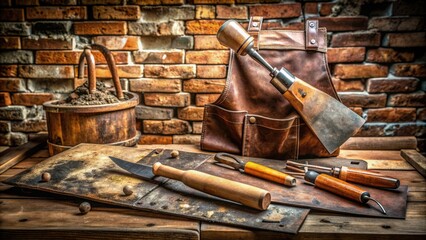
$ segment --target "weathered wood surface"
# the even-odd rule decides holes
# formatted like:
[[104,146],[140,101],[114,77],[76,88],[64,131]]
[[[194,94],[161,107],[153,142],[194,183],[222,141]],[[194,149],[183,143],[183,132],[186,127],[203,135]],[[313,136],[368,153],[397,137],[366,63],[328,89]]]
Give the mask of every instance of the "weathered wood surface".
[[41,141],[37,140],[39,141],[31,141],[27,143],[17,147],[11,147],[0,153],[0,173],[4,172],[19,162],[35,153],[38,150],[42,148],[46,145],[46,141]]
[[350,150],[390,150],[411,149],[415,149],[417,146],[417,139],[413,136],[411,137],[367,137],[369,138],[361,137],[353,137],[348,139],[341,147],[341,149]]
[[405,150],[401,150],[401,156],[410,164],[421,174],[425,177],[426,177],[426,158],[418,152],[416,150],[412,150],[404,149]]
[[[408,163],[399,155],[399,151],[366,151],[342,150],[340,157],[351,157],[366,160],[369,164],[370,169],[377,164],[381,164],[377,172],[401,179],[401,184],[409,186],[407,220],[359,217],[315,211],[311,212],[297,235],[292,235],[238,228],[192,220],[178,219],[134,210],[103,205],[99,206],[93,205],[93,210],[86,215],[73,215],[78,213],[78,201],[54,198],[50,196],[35,196],[31,194],[15,194],[0,192],[0,202],[4,202],[9,206],[15,206],[15,209],[25,209],[21,212],[15,212],[15,218],[9,219],[10,214],[4,215],[4,204],[0,204],[1,213],[0,218],[2,234],[4,234],[4,218],[7,223],[12,222],[15,227],[7,230],[8,236],[23,239],[47,238],[76,239],[96,239],[103,238],[126,239],[242,239],[246,240],[255,239],[372,239],[424,239],[426,235],[426,179],[411,167],[411,171],[403,162]],[[11,175],[32,164],[39,161],[33,158],[44,158],[48,156],[47,149],[42,149],[16,166],[19,170],[12,168],[6,174]],[[198,146],[186,145],[152,145],[148,146],[137,146],[141,148],[165,148],[189,151],[199,151]],[[25,210],[31,208],[36,219],[30,218],[16,222],[11,220],[24,215]],[[10,187],[0,184],[0,191]],[[0,177],[4,179],[4,172]],[[69,225],[74,221],[76,225]]]

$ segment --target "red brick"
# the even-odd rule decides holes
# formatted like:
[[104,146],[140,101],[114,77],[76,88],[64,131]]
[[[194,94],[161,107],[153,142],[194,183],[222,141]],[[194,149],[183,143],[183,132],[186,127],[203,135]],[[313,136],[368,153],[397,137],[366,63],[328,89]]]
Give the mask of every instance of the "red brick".
[[145,120],[143,121],[143,125],[144,133],[153,134],[162,134],[166,135],[179,134],[186,134],[191,132],[192,130],[190,124],[186,121],[175,119],[170,120],[161,121],[155,120]]
[[367,110],[367,122],[406,122],[415,121],[416,119],[416,108],[380,108],[376,109],[371,109]]
[[225,86],[225,80],[223,79],[192,79],[190,80],[185,80],[183,86],[183,90],[184,92],[197,93],[221,93],[223,90]]
[[359,93],[348,93],[344,92],[346,93],[339,93],[339,96],[343,103],[344,104],[349,107],[355,107],[372,108],[376,108],[385,107],[386,105],[387,95],[383,93],[381,94],[369,94],[361,92]]
[[144,99],[145,105],[149,106],[153,106],[174,107],[182,107],[189,106],[190,104],[190,94],[186,93],[167,94],[165,93],[145,93],[144,95]]
[[192,20],[190,21],[186,21],[186,34],[192,35],[193,34],[216,34],[221,25],[226,21],[222,20]]
[[247,8],[248,7],[239,5],[237,6],[217,5],[216,8],[216,18],[221,19],[247,19],[248,17]]
[[196,66],[197,76],[199,78],[225,78],[226,76],[226,65],[198,65]]
[[26,16],[28,20],[35,20],[37,19],[48,20],[59,19],[57,20],[65,19],[76,20],[80,20],[87,19],[87,13],[86,7],[80,7],[76,6],[70,7],[54,6],[56,7],[31,7],[26,9],[27,11]]
[[211,19],[215,18],[215,6],[205,5],[199,5],[201,6],[196,6],[195,11],[195,18],[198,19]]
[[52,100],[54,98],[53,94],[49,93],[16,93],[12,95],[12,101],[14,105],[32,106],[35,105],[41,105],[45,102]]
[[417,110],[417,117],[416,119],[420,121],[426,121],[426,108],[420,108],[418,109]]
[[140,7],[138,6],[133,6],[127,5],[125,6],[94,6],[93,9],[93,15],[94,19],[120,20],[138,20],[141,16]]
[[374,64],[337,64],[334,69],[334,75],[337,77],[341,79],[353,79],[366,78],[379,77],[383,77],[387,76],[388,72],[388,67],[386,66]]
[[27,119],[23,121],[12,121],[11,124],[11,131],[16,132],[34,132],[47,131],[47,121],[44,119]]
[[66,78],[70,79],[74,78],[74,71],[73,66],[69,65],[23,65],[19,66],[19,76],[25,78],[38,78],[51,79]]
[[327,31],[331,32],[346,31],[366,30],[368,25],[368,18],[366,17],[314,17],[308,19],[318,20],[319,22],[319,27],[326,27]]
[[1,49],[20,49],[21,47],[20,37],[0,37],[0,43]]
[[304,5],[304,13],[307,14],[316,14],[314,15],[318,14],[318,3],[314,2],[306,2]]
[[371,29],[376,29],[380,31],[388,32],[403,31],[419,31],[424,30],[424,19],[425,18],[409,16],[411,17],[374,17],[370,19],[368,28]]
[[301,4],[299,3],[288,3],[286,4],[272,4],[258,5],[250,6],[249,9],[250,16],[263,16],[265,20],[266,19],[277,18],[289,18],[298,17],[302,14],[301,8]]
[[178,118],[183,120],[198,121],[202,121],[203,119],[204,107],[199,107],[189,106],[187,107],[178,109]]
[[180,92],[182,87],[181,80],[177,79],[150,79],[144,78],[146,79],[134,79],[130,80],[129,85],[130,83],[130,91],[135,92],[161,92],[176,93]]
[[10,96],[10,93],[8,92],[0,92],[0,106],[8,106],[12,104]]
[[235,0],[193,0],[193,3],[196,4],[231,4],[235,3]]
[[336,3],[334,2],[325,2],[320,4],[320,8],[319,12],[321,16],[326,16],[332,14],[332,10],[333,6],[335,6]]
[[141,39],[137,36],[97,36],[93,38],[93,42],[104,46],[110,50],[139,50],[140,40]]
[[181,78],[186,79],[195,77],[195,74],[196,70],[195,65],[191,64],[182,64],[178,65],[145,65],[144,73],[145,77],[171,78]]
[[67,50],[73,48],[73,38],[65,39],[41,38],[33,38],[25,37],[27,38],[22,38],[22,49],[28,49],[32,50],[47,49]]
[[11,21],[12,22],[20,22],[24,21],[24,9],[22,8],[4,8],[0,9],[0,21],[7,22]]
[[424,107],[425,105],[426,100],[426,96],[425,92],[414,92],[416,93],[402,94],[394,94],[389,96],[389,98],[388,102],[389,106],[411,107]]
[[185,0],[130,0],[129,3],[129,4],[144,5],[181,5],[185,3]]
[[137,63],[160,63],[167,64],[174,63],[176,64],[185,62],[184,61],[184,51],[182,50],[141,50],[143,51],[133,52],[134,60]]
[[413,33],[390,33],[386,35],[385,36],[385,44],[390,47],[426,47],[426,32],[417,32]]
[[370,78],[367,82],[367,91],[371,93],[386,92],[390,93],[403,92],[411,92],[416,91],[419,85],[419,80],[415,78]]
[[39,0],[15,0],[15,4],[19,6],[32,6],[39,5]]
[[17,75],[18,66],[16,65],[0,65],[0,77],[16,77]]
[[205,106],[206,104],[213,103],[220,97],[220,94],[196,94],[195,103],[196,106]]
[[229,49],[229,48],[221,44],[220,43],[217,39],[216,35],[201,35],[197,36],[194,36],[194,49],[200,50],[203,49],[203,50],[208,49],[219,49],[217,50],[224,49]]
[[[36,51],[36,64],[79,64],[79,59],[83,51]],[[116,64],[124,64],[128,63],[129,53],[127,52],[112,52]],[[106,64],[106,61],[103,55],[98,51],[93,51],[94,58],[96,64]]]
[[398,64],[394,64],[391,69],[391,72],[396,76],[418,77],[426,77],[426,64],[422,63],[400,63]]
[[380,43],[381,38],[380,33],[372,32],[351,32],[347,33],[338,33],[333,35],[331,43],[331,47],[358,47],[356,46],[363,47],[376,47],[380,46],[381,41]]
[[414,52],[396,50],[389,48],[380,48],[376,49],[372,49],[368,50],[367,57],[366,61],[373,62],[387,63],[398,62],[409,62],[413,61],[415,56]]
[[[156,22],[134,21],[130,22],[130,20],[128,26],[130,36],[131,35],[154,36],[180,36],[184,35],[184,30],[185,30],[183,21],[176,21]],[[156,40],[158,41],[158,37]]]
[[41,5],[77,5],[77,0],[41,0]]
[[192,122],[192,129],[193,129],[192,133],[195,134],[201,134],[202,132],[202,122]]
[[403,0],[398,0],[393,3],[392,14],[393,16],[398,15],[424,15],[425,11],[424,2],[423,0],[413,0],[409,1]]
[[0,91],[15,92],[21,92],[26,90],[25,86],[25,82],[23,79],[17,78],[0,78]]
[[[118,65],[117,68],[117,72],[119,77],[122,78],[139,78],[143,77],[143,73],[144,69],[143,65]],[[100,65],[100,66],[96,66],[96,77],[101,78],[112,78],[111,73],[107,65]]]
[[340,48],[328,48],[327,51],[327,57],[328,63],[334,63],[353,62],[363,62],[365,58],[365,51],[366,51],[364,47],[344,47]]
[[172,144],[173,142],[173,137],[171,136],[156,135],[152,135],[142,134],[142,135],[139,140],[138,144],[144,145],[159,144]]
[[[123,3],[123,0],[81,0],[81,4],[84,5],[119,5]],[[136,0],[131,0],[134,1]],[[146,0],[141,0],[144,1]]]
[[337,92],[352,91],[363,91],[364,89],[364,84],[362,81],[358,80],[353,80],[349,81],[347,80],[343,81],[337,78],[332,78],[332,81],[335,88]]
[[214,50],[208,50],[204,51],[187,51],[186,53],[186,57],[185,61],[186,63],[207,64],[227,64],[229,59],[229,51],[227,50],[222,50],[218,51]]
[[75,22],[74,25],[74,33],[78,35],[123,35],[127,34],[127,26],[126,22],[122,21],[100,21],[92,22],[87,21],[83,22]]
[[173,144],[186,144],[195,145],[199,145],[201,140],[201,135],[192,135],[189,134],[185,135],[174,135],[173,138]]

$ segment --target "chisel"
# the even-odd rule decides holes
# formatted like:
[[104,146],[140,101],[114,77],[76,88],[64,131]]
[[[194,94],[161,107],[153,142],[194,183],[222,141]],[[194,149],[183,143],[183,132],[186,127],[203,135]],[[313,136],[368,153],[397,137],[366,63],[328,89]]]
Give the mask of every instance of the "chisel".
[[326,174],[321,174],[314,171],[307,171],[305,174],[305,180],[310,183],[314,184],[317,187],[328,191],[343,197],[365,204],[370,200],[374,201],[380,208],[383,214],[386,214],[384,207],[375,199],[370,196],[370,194],[359,187],[341,180],[337,178],[330,176]]
[[303,167],[307,167],[314,170],[327,173],[327,174],[345,181],[362,184],[363,185],[376,187],[383,188],[395,189],[399,187],[400,183],[398,179],[382,175],[382,174],[364,170],[345,167],[346,166],[338,167],[332,167],[332,168],[314,165],[304,164],[291,161],[287,161],[287,166]]
[[215,196],[237,202],[243,205],[260,210],[266,210],[271,202],[271,196],[268,191],[260,188],[215,176],[194,170],[182,170],[165,165],[158,162],[152,166],[130,162],[110,156],[110,159],[116,164],[127,171],[137,176],[150,180],[157,176],[162,176],[179,181],[192,188]]

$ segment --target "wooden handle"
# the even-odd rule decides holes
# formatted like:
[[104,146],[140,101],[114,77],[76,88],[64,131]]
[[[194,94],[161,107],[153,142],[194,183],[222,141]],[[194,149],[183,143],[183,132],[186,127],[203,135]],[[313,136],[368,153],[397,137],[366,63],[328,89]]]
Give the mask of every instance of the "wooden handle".
[[275,182],[286,185],[287,186],[295,186],[296,184],[296,179],[293,177],[289,175],[268,167],[252,162],[248,162],[245,164],[244,171],[245,173]]
[[343,197],[344,197],[363,203],[363,201],[361,198],[365,191],[358,187],[352,184],[346,182],[334,177],[330,176],[326,174],[319,174],[315,181],[315,186],[319,187],[320,188],[334,193]]
[[397,179],[389,177],[376,173],[363,170],[350,168],[346,167],[341,167],[339,175],[339,179],[346,181],[363,184],[364,185],[376,187],[385,188],[395,189],[399,187],[400,181]]
[[189,170],[183,171],[157,162],[153,166],[153,173],[156,175],[162,176],[180,181],[190,187],[209,194],[226,199],[231,200],[256,209],[263,210],[267,209],[271,201],[271,196],[269,192],[263,189],[249,185],[233,181],[201,172],[194,170]]

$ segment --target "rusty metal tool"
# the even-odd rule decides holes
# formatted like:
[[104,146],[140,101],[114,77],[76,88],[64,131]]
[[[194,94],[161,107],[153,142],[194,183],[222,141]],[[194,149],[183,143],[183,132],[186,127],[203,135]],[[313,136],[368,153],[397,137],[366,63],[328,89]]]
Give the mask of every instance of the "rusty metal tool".
[[265,166],[251,161],[247,162],[243,162],[242,160],[235,156],[230,154],[224,153],[216,153],[214,159],[219,162],[225,164],[241,172],[261,178],[289,186],[296,186],[296,180],[294,177],[287,174]]
[[383,206],[376,199],[372,198],[368,192],[364,190],[359,187],[323,173],[321,174],[314,171],[309,170],[306,171],[304,179],[308,182],[313,184],[317,187],[328,191],[349,199],[365,204],[370,200],[374,201],[381,209],[382,213],[386,215],[386,212]]
[[291,161],[287,161],[287,167],[307,167],[321,173],[326,173],[341,180],[350,182],[357,183],[368,186],[383,188],[395,189],[399,187],[400,183],[399,179],[394,178],[382,175],[382,174],[364,170],[351,168],[345,166],[339,167],[325,167],[316,165],[304,164]]
[[268,70],[272,79],[270,82],[289,102],[295,109],[303,119],[307,125],[319,139],[329,153],[332,153],[359,129],[366,121],[339,101],[296,77],[284,68],[278,69],[273,67],[253,48],[254,38],[247,33],[240,24],[233,20],[229,20],[220,27],[217,33],[217,38],[221,44],[230,48],[237,54],[244,56],[248,54],[252,58]]
[[157,176],[161,176],[180,181],[181,182],[190,187],[209,194],[243,204],[243,205],[260,210],[266,210],[271,202],[271,195],[267,190],[219,177],[194,170],[182,170],[165,165],[157,162],[151,166],[129,162],[110,156],[110,159],[116,164],[127,171],[142,178],[150,180]]

